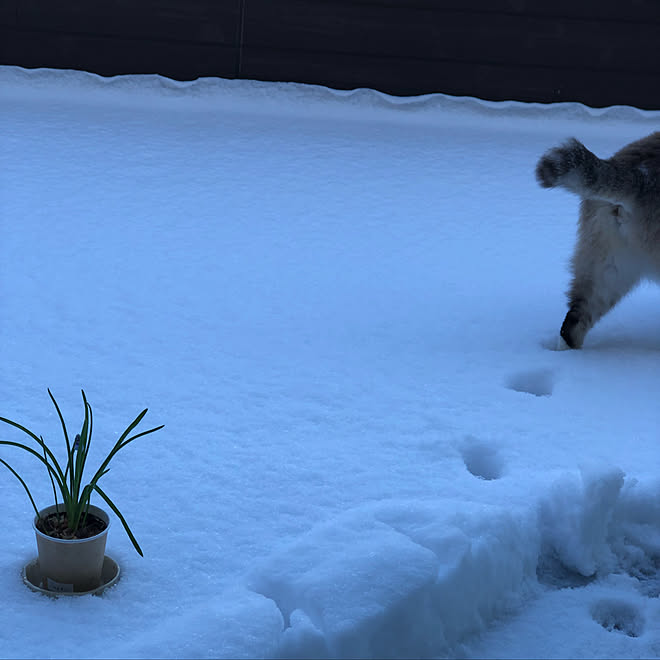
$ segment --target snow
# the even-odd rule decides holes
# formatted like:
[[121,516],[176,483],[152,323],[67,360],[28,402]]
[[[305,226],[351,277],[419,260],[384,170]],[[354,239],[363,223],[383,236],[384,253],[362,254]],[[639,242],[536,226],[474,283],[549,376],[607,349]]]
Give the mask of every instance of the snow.
[[[576,104],[495,103],[436,95],[403,100],[368,90],[341,92],[313,86],[207,79],[182,84],[151,75],[108,79],[73,71],[27,70],[0,66],[0,365],[0,414],[25,424],[60,452],[64,442],[45,388],[51,388],[72,428],[82,422],[82,387],[95,412],[95,437],[89,459],[94,470],[125,427],[144,406],[150,408],[141,428],[165,424],[164,430],[139,440],[118,454],[101,485],[125,515],[146,556],[138,556],[116,520],[106,550],[123,568],[120,582],[101,596],[54,600],[31,592],[21,582],[20,569],[36,555],[29,500],[9,471],[0,477],[4,527],[0,555],[0,590],[6,595],[0,634],[5,657],[577,657],[658,657],[660,653],[660,453],[657,446],[660,351],[659,289],[648,284],[635,291],[591,331],[582,351],[557,351],[578,203],[570,194],[539,189],[532,174],[539,154],[572,135],[603,156],[656,129],[660,114],[624,107],[595,110]],[[7,447],[1,452],[28,482],[40,506],[50,504],[50,485],[37,461]]]

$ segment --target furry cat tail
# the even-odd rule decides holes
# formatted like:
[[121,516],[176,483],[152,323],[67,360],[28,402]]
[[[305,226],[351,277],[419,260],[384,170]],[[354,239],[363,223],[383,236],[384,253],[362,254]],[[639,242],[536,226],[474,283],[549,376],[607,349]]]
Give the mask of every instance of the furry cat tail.
[[[576,194],[581,198],[599,200],[622,206],[629,209],[654,186],[648,171],[643,162],[625,157],[633,154],[618,154],[608,160],[600,159],[575,138],[571,138],[562,145],[549,150],[539,161],[536,168],[536,177],[540,185],[545,188],[562,187]],[[638,162],[631,163],[631,159]]]

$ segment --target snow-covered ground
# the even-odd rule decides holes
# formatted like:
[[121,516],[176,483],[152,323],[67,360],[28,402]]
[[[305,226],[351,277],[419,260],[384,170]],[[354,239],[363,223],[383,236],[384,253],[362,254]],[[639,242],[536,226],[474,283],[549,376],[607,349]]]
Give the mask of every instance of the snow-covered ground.
[[[46,390],[50,386],[72,428],[82,422],[81,386],[95,412],[94,468],[140,409],[150,407],[143,426],[167,425],[119,453],[103,486],[125,515],[146,555],[140,559],[115,518],[106,550],[123,567],[120,583],[100,597],[55,600],[27,591],[20,568],[36,554],[29,500],[9,471],[0,472],[3,530],[0,548],[0,650],[3,657],[658,657],[660,653],[660,311],[660,289],[648,285],[636,291],[590,332],[583,351],[553,351],[563,315],[578,199],[537,187],[532,171],[540,153],[572,134],[602,156],[658,128],[660,114],[619,107],[596,111],[574,104],[546,106],[430,96],[403,100],[366,90],[343,92],[309,86],[209,79],[184,84],[149,75],[105,79],[82,73],[0,67],[0,414],[23,422],[61,451],[61,431]],[[28,480],[40,505],[50,504],[50,484],[37,461],[6,446],[1,453]]]

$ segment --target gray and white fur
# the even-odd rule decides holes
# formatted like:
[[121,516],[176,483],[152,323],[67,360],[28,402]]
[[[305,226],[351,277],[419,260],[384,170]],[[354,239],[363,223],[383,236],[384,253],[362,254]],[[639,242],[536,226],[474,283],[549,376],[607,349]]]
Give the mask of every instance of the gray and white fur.
[[600,159],[574,138],[542,155],[536,167],[537,181],[545,188],[561,187],[581,196],[578,235],[571,264],[573,277],[568,293],[568,311],[559,333],[569,348],[581,348],[588,330],[644,278],[660,281],[660,132],[656,132],[628,145],[608,159]]

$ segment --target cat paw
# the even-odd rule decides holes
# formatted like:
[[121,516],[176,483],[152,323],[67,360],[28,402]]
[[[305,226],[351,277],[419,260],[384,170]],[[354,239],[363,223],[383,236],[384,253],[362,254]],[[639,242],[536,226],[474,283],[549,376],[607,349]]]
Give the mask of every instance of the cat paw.
[[560,336],[565,342],[569,349],[581,349],[586,334],[590,326],[584,314],[574,309],[570,309],[566,315],[560,331]]

